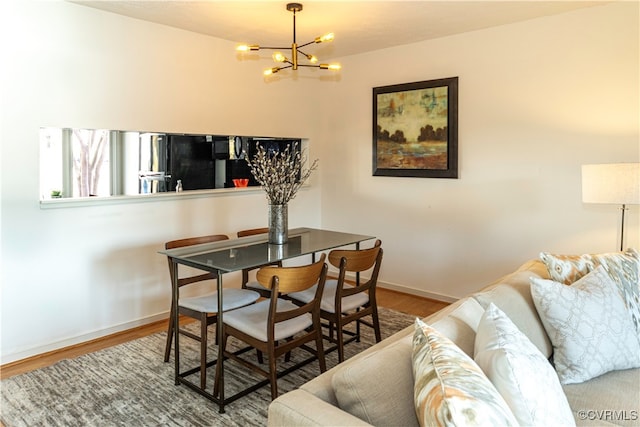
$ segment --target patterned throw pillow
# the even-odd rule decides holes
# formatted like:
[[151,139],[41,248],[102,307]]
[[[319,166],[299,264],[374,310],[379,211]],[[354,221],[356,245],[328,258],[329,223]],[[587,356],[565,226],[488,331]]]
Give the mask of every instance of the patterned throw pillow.
[[555,371],[549,362],[538,349],[497,306],[491,303],[485,312],[479,324],[475,340],[475,355],[474,359],[506,401],[520,425],[525,426],[575,426],[575,421],[568,402]]
[[552,280],[568,285],[571,284],[587,274],[595,268],[591,259],[591,255],[559,255],[546,252],[541,252],[539,256],[546,267]]
[[602,265],[617,287],[633,320],[636,333],[640,338],[640,253],[634,249],[628,249],[624,252],[597,254],[573,255],[556,255],[545,252],[540,253],[540,258],[547,267],[551,278],[556,281],[569,285],[593,271],[600,265]]
[[518,425],[507,404],[473,360],[442,334],[416,318],[412,358],[414,378],[414,397],[417,417],[421,426],[514,426]]
[[531,278],[531,293],[540,317],[554,348],[554,359],[556,370],[562,384],[580,383],[610,371],[640,367],[640,341],[636,333],[631,319],[613,281],[605,271],[603,266],[598,266],[595,270],[569,286],[550,280]]

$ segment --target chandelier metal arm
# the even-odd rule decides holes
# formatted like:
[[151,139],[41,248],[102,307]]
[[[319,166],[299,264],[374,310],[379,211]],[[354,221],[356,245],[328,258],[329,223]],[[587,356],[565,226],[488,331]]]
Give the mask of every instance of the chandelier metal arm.
[[259,49],[264,49],[277,50],[281,50],[290,49],[290,47],[267,47],[259,46]]
[[297,50],[299,53],[308,58],[313,55],[308,54],[300,49],[300,47],[298,47]]
[[316,43],[315,40],[313,40],[311,41],[306,43],[298,46],[298,48],[300,48]]

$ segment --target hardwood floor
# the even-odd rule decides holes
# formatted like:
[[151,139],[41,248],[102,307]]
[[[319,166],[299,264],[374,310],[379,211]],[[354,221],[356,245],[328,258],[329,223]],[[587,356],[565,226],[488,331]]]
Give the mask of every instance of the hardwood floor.
[[449,303],[445,302],[399,292],[378,287],[376,291],[376,295],[378,306],[421,317],[426,317],[436,312],[449,305]]
[[[35,356],[22,360],[0,366],[0,380],[51,365],[61,360],[77,357],[84,354],[93,352],[155,333],[165,331],[167,326],[166,321],[161,321],[139,327],[83,343]],[[378,288],[376,293],[379,306],[391,309],[420,317],[425,317],[445,307],[448,303],[385,289]]]

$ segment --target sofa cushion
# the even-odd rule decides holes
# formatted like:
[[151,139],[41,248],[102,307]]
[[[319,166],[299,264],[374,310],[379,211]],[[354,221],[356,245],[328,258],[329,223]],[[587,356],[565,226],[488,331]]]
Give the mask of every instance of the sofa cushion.
[[334,406],[339,406],[333,385],[333,376],[349,364],[359,364],[360,360],[369,357],[374,353],[379,351],[395,343],[404,339],[409,343],[414,329],[413,323],[398,332],[388,337],[359,353],[354,355],[344,362],[336,365],[329,369],[324,373],[312,379],[300,386],[300,388]]
[[564,385],[563,389],[572,409],[578,425],[597,425],[612,424],[638,427],[640,423],[640,369],[612,371],[584,383]]
[[[330,425],[333,427],[343,426],[347,427],[370,426],[367,422],[337,408],[329,403],[306,391],[301,389],[297,389],[284,394],[272,401],[268,408],[268,427],[294,426],[298,427],[303,426],[315,426]],[[212,424],[221,424],[214,421]]]
[[632,320],[616,287],[602,266],[598,266],[595,270],[569,286],[550,280],[532,278],[531,292],[542,321],[554,347],[554,360],[558,375],[562,384],[580,383],[612,370],[640,367],[640,342],[634,328]]
[[505,313],[513,322],[529,339],[540,351],[547,358],[551,357],[553,348],[531,297],[530,284],[530,277],[541,278],[537,274],[527,271],[521,271],[505,277],[501,281],[472,296],[486,309],[492,303]]
[[[440,426],[518,425],[507,404],[473,360],[446,337],[430,326],[416,318],[416,328],[413,340],[413,349],[414,395],[416,412],[421,426],[442,425]],[[402,425],[396,421],[394,425]]]
[[576,281],[601,265],[617,286],[628,310],[632,316],[636,332],[640,338],[640,282],[639,278],[640,262],[640,253],[634,249],[628,249],[623,252],[596,254],[572,255],[558,255],[542,252],[539,256],[546,266],[552,279],[568,285]]
[[373,425],[400,425],[409,427],[419,425],[415,413],[413,401],[413,376],[411,364],[411,335],[359,359],[357,363],[352,363],[348,361],[333,374],[332,383],[339,407],[343,410]]
[[484,312],[484,308],[473,298],[465,298],[457,303],[451,310],[447,311],[447,315],[443,317],[429,317],[434,321],[428,320],[430,325],[448,338],[469,356],[473,358],[475,334],[481,318]]
[[574,426],[575,422],[572,413],[557,376],[549,361],[542,354],[505,314],[492,303],[488,307],[479,324],[475,342],[475,360],[506,401],[521,426]]

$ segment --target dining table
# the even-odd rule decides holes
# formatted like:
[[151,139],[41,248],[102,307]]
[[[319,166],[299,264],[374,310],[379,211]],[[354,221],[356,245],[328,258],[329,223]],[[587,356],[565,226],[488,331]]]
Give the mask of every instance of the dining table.
[[[269,244],[268,233],[160,251],[159,253],[168,257],[173,264],[175,271],[172,286],[172,302],[176,308],[179,304],[180,292],[177,282],[178,278],[178,266],[182,265],[216,274],[218,308],[222,307],[224,274],[259,267],[264,265],[311,255],[311,261],[315,262],[316,253],[353,245],[359,250],[362,242],[376,238],[372,236],[314,228],[302,228],[288,229],[288,241],[283,244]],[[225,398],[224,375],[224,358],[219,357],[213,363],[220,363],[219,391],[218,395],[203,390],[186,378],[194,369],[184,373],[180,373],[179,333],[174,333],[174,343],[175,385],[184,384],[218,405],[220,413],[224,413],[224,406],[262,386],[262,382],[252,388]],[[223,311],[218,311],[217,316],[217,337],[223,336]],[[174,310],[173,322],[175,331],[179,331],[179,317],[178,310]],[[223,354],[222,340],[217,340],[218,355]]]

